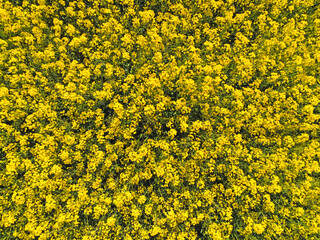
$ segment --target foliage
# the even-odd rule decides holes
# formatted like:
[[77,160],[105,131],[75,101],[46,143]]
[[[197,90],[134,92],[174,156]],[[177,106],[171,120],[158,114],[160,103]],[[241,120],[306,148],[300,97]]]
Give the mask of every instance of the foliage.
[[0,0],[0,239],[126,239],[320,239],[320,183],[319,179],[320,140],[320,10],[318,1],[256,0],[162,0],[158,1],[130,0],[56,0],[18,1]]

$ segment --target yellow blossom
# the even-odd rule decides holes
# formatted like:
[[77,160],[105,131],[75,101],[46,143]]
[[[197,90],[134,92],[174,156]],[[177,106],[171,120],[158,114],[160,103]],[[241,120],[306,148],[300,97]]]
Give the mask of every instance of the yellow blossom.
[[116,221],[117,220],[113,217],[109,217],[107,220],[107,225],[111,227],[113,227],[115,225]]
[[253,226],[253,230],[258,234],[262,234],[263,233],[265,229],[263,225],[261,224],[254,224]]

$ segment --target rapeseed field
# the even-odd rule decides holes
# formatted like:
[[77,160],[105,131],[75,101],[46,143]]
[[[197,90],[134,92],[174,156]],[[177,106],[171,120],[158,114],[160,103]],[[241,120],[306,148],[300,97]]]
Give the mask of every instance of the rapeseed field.
[[287,240],[320,240],[320,0],[61,0],[0,0],[0,239],[79,240],[143,240],[147,239],[194,240],[252,239]]

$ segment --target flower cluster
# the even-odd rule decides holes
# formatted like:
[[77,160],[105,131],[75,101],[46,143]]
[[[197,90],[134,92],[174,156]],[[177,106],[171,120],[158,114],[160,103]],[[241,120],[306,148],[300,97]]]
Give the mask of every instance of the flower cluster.
[[179,240],[214,239],[318,239],[320,235],[320,79],[320,32],[319,3],[313,0],[295,1],[205,0],[163,1],[121,0],[0,0],[0,239],[81,239],[85,240],[104,239],[175,239]]

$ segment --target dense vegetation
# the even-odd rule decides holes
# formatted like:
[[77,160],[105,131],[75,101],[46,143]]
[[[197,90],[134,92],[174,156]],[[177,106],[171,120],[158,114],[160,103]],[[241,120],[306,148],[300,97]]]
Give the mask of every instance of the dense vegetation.
[[175,239],[179,240],[212,239],[320,239],[320,234],[320,138],[320,2],[316,0],[124,0],[37,0],[0,0],[0,239],[102,239]]

